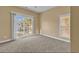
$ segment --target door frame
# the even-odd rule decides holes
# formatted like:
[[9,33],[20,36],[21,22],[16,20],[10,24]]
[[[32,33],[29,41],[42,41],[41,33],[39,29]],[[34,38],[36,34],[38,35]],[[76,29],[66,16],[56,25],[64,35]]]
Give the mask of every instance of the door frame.
[[16,40],[15,38],[14,25],[14,21],[15,23],[14,19],[15,21],[14,16],[15,15],[17,15],[15,14],[20,15],[28,17],[31,17],[32,21],[32,33],[35,34],[35,23],[34,16],[28,15],[21,13],[12,11],[10,14],[11,22],[11,38],[12,40]]

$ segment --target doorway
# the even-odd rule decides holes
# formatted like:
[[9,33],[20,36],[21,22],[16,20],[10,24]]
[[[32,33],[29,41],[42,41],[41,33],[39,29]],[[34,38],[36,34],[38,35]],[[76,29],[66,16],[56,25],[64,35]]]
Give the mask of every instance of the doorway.
[[25,15],[20,13],[17,13],[13,12],[12,14],[11,12],[12,24],[12,38],[13,40],[16,39],[24,37],[28,35],[31,35],[35,33],[34,21],[34,17],[32,16]]

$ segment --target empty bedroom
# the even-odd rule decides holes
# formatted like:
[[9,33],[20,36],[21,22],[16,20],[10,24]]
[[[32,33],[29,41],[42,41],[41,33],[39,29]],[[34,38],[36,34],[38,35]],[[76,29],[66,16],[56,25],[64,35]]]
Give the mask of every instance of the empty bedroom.
[[23,53],[59,53],[66,52],[64,53],[69,52],[67,53],[71,52],[71,47],[70,30],[70,7],[68,6],[0,6],[0,52],[3,53],[20,53],[18,52]]

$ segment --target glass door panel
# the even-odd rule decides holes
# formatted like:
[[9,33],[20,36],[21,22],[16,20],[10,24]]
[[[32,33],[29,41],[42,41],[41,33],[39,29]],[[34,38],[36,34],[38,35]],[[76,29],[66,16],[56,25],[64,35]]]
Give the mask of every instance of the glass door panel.
[[32,34],[32,18],[28,16],[25,16],[16,14],[15,19],[14,25],[14,29],[16,37],[17,38],[22,37],[27,35]]

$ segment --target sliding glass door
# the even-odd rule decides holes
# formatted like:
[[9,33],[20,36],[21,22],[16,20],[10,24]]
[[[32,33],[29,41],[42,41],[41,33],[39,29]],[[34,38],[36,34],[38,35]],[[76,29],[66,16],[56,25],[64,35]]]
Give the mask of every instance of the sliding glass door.
[[13,15],[12,19],[13,17],[13,33],[14,31],[13,35],[15,39],[29,35],[33,34],[34,26],[33,20],[34,22],[34,20],[32,16],[28,16],[19,14],[17,13],[11,14]]

